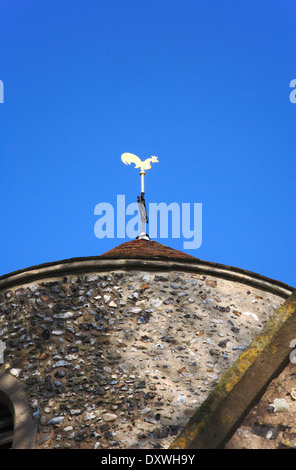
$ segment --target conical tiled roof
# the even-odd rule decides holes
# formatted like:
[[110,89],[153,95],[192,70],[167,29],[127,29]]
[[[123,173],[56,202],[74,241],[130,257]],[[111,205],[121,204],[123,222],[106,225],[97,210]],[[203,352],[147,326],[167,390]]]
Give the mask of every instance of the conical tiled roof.
[[101,255],[100,258],[109,259],[161,259],[168,259],[189,260],[196,261],[197,258],[185,253],[166,246],[159,243],[155,241],[151,241],[142,239],[136,239],[122,244],[107,252]]

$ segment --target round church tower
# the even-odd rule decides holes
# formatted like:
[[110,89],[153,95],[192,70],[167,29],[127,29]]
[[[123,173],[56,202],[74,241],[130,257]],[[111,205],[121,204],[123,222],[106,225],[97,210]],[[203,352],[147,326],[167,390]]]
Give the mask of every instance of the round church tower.
[[292,295],[293,287],[241,269],[203,261],[155,242],[139,239],[122,244],[100,256],[65,260],[41,265],[11,273],[0,278],[0,438],[0,448],[31,448],[146,449],[169,448],[187,423],[220,382],[224,375],[265,327],[276,311]]

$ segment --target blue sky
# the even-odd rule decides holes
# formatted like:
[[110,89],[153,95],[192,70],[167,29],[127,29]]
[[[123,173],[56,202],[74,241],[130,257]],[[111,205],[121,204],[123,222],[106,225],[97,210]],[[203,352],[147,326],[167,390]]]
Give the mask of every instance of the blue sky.
[[[0,0],[0,79],[4,84],[4,103],[0,103],[1,221],[0,239],[1,247],[0,275],[41,263],[76,257],[99,255],[128,239],[97,239],[94,233],[95,222],[94,207],[101,202],[116,204],[117,194],[125,194],[127,204],[136,201],[140,186],[138,171],[122,164],[120,157],[123,152],[132,152],[144,159],[157,154],[159,161],[146,176],[146,202],[203,203],[202,245],[199,249],[186,251],[197,258],[250,270],[296,287],[295,220],[295,195],[296,105],[289,101],[290,81],[296,78],[296,5],[294,0],[148,0],[50,0]],[[183,251],[183,239],[170,238],[156,241]]]

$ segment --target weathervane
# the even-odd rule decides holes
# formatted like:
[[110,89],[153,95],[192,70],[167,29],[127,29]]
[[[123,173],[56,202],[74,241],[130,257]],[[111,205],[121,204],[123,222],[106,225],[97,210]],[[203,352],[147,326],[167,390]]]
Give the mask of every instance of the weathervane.
[[136,238],[150,240],[150,238],[146,232],[145,227],[146,223],[148,223],[148,219],[144,194],[145,196],[144,182],[145,170],[151,169],[151,163],[155,163],[158,162],[158,157],[154,156],[143,161],[141,161],[139,157],[133,154],[129,153],[124,153],[121,155],[121,159],[126,165],[130,165],[132,163],[136,164],[134,168],[140,168],[141,184],[141,196],[137,196],[137,200],[141,217],[142,229],[141,234]]

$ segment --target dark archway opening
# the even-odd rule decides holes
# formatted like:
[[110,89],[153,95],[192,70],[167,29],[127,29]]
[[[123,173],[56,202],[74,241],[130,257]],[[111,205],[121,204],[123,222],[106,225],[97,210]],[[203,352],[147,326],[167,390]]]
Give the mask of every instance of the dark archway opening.
[[13,433],[13,417],[10,411],[5,404],[4,404],[0,402],[0,450],[5,449],[12,449]]

